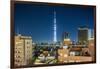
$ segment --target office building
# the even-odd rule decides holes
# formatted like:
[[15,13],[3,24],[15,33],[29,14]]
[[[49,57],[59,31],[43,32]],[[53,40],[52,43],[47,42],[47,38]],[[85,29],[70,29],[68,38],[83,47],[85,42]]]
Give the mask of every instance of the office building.
[[88,40],[88,27],[84,26],[80,27],[78,29],[78,43],[81,44],[87,44]]
[[89,39],[94,38],[94,30],[92,29],[88,29],[88,40],[91,40]]
[[63,40],[62,38],[63,44],[63,46],[69,46],[71,43],[72,45],[72,43],[69,37],[69,33],[68,32],[64,32],[63,35]]

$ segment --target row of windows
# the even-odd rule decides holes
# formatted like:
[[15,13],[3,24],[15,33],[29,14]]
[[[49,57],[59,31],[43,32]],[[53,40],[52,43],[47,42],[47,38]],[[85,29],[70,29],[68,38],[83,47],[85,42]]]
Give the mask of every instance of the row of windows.
[[[18,54],[24,53],[22,52],[24,51],[20,51],[16,50],[15,53]],[[29,51],[25,51],[26,54],[31,54],[32,52],[28,50]]]
[[[15,54],[15,58],[23,58],[23,56],[21,55]],[[27,54],[26,57],[31,57],[33,55],[31,54]]]
[[21,64],[22,60],[15,60],[15,62],[20,62]]
[[23,53],[20,51],[15,51],[15,53]]
[[23,57],[19,55],[15,55],[15,58],[21,58]]

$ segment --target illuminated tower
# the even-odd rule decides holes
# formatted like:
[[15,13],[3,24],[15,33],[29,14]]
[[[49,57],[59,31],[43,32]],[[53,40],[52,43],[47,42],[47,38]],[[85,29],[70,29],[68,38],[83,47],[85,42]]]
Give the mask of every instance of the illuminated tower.
[[57,32],[56,21],[56,12],[54,10],[54,27],[53,28],[54,32],[54,36],[53,40],[55,44],[57,41],[57,37],[56,32],[57,34],[56,30]]

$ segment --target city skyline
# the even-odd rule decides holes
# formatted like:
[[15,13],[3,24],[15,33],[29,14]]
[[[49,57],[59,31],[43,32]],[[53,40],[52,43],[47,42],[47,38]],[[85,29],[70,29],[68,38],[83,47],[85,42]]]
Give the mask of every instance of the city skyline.
[[93,29],[94,23],[93,24],[94,20],[94,17],[93,12],[94,14],[93,10],[94,11],[93,7],[86,7],[88,8],[80,7],[67,7],[61,6],[59,7],[55,6],[51,6],[45,5],[47,6],[41,5],[34,5],[34,6],[30,4],[16,4],[15,9],[16,11],[14,17],[15,15],[15,32],[18,33],[19,33],[27,35],[31,35],[33,39],[33,41],[44,42],[44,41],[48,42],[52,42],[53,40],[53,35],[54,37],[53,33],[54,17],[54,7],[56,12],[56,17],[57,33],[57,41],[59,41],[63,38],[61,37],[63,32],[69,32],[70,34],[71,41],[72,40],[77,40],[78,36],[77,38],[77,31],[79,26],[81,26],[85,25],[89,26],[90,29]]
[[92,6],[74,5],[53,5],[55,4],[34,3],[36,2],[28,4],[29,3],[15,3],[14,6],[14,49],[13,47],[14,51],[13,57],[14,67],[18,67],[19,68],[25,66],[25,67],[30,66],[35,66],[41,65],[41,66],[57,64],[70,64],[88,63],[95,63],[96,59],[96,53],[95,34],[95,24],[94,26],[95,20],[95,8],[97,7]]

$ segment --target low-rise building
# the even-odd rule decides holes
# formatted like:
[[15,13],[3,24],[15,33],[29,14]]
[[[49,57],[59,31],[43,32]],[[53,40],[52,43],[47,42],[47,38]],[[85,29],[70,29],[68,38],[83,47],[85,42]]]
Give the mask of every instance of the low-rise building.
[[[74,62],[72,63],[77,62],[91,62],[92,60],[92,56],[86,54],[90,53],[89,52],[89,49],[87,48],[78,47],[70,48],[66,48],[68,47],[64,48],[66,47],[59,49],[58,50],[58,61],[61,63],[68,63],[72,62],[70,63]],[[84,52],[86,55],[83,55]],[[88,53],[85,53],[86,52]]]

